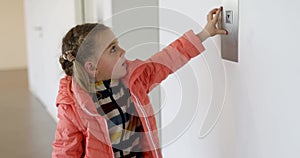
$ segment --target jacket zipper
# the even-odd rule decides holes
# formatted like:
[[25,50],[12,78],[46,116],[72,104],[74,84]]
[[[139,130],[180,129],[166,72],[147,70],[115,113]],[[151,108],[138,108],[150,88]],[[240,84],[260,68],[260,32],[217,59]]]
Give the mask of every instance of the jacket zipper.
[[154,141],[152,133],[149,131],[151,131],[150,129],[150,125],[149,121],[146,116],[146,113],[142,107],[141,104],[137,98],[133,93],[131,93],[134,98],[135,98],[136,102],[137,103],[140,110],[141,111],[146,124],[146,126],[149,132],[148,133],[150,137],[151,142],[154,148],[155,153],[157,158],[159,157],[156,149],[157,149],[156,145]]

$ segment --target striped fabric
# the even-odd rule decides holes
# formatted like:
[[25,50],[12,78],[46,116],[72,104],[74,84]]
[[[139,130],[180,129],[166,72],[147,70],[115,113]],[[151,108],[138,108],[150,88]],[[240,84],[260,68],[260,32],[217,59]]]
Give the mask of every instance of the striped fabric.
[[114,81],[108,80],[95,84],[96,90],[96,94],[92,95],[99,114],[105,117],[107,121],[110,138],[114,151],[116,158],[142,158],[142,153],[139,153],[140,149],[140,143],[139,132],[142,131],[142,126],[137,114],[134,104],[131,100],[129,89],[120,81]]

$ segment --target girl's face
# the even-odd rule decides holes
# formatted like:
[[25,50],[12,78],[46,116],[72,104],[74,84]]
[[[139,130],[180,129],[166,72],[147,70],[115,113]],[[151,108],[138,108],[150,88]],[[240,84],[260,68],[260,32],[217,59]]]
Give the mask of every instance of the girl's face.
[[121,48],[118,44],[118,40],[110,29],[105,29],[107,30],[102,31],[97,35],[96,40],[99,41],[96,45],[96,52],[98,59],[96,66],[95,76],[95,80],[97,81],[101,81],[111,79],[119,79],[125,76],[127,72],[126,65],[125,60],[126,62],[125,56],[124,58],[125,52],[125,50]]

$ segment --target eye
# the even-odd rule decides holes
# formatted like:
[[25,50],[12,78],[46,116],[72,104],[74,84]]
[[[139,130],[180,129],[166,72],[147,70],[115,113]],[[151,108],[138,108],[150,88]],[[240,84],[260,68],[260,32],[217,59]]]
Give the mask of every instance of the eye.
[[116,47],[117,46],[113,45],[110,51],[112,53],[114,53],[116,51]]

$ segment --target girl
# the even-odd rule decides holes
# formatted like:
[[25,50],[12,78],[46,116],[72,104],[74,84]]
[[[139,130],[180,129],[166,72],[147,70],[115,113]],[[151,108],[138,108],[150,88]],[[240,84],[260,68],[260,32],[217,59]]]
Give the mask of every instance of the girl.
[[101,24],[87,24],[79,25],[73,28],[63,37],[62,54],[59,60],[66,76],[61,79],[56,104],[58,108],[58,114],[59,120],[56,131],[52,157],[72,157],[111,158],[115,157],[158,158],[162,157],[158,139],[156,122],[152,108],[147,95],[154,87],[172,73],[181,67],[192,58],[200,54],[204,49],[202,42],[208,38],[220,34],[227,34],[227,31],[216,28],[222,7],[211,10],[207,17],[208,21],[203,31],[195,35],[191,30],[164,49],[145,61],[136,60],[134,61],[129,61],[124,58],[125,50],[119,47],[117,39],[109,28]]

